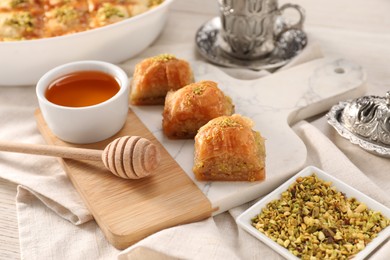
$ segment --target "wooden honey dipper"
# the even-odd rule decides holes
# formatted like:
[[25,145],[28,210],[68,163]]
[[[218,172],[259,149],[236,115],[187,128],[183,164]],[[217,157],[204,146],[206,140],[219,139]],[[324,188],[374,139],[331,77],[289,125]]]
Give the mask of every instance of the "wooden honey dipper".
[[4,151],[22,153],[42,155],[82,160],[102,161],[106,168],[112,172],[116,176],[127,179],[137,179],[145,177],[151,174],[157,167],[160,161],[160,153],[156,145],[144,138],[137,136],[124,136],[116,139],[107,145],[103,151],[101,150],[46,145],[32,144],[16,143],[4,141],[0,141],[0,151]]

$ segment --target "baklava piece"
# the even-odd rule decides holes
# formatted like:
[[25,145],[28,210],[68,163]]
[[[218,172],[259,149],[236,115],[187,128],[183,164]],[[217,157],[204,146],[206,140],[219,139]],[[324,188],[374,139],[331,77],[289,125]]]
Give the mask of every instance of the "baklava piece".
[[34,13],[39,11],[37,10],[35,11],[18,11],[4,12],[0,13],[0,41],[11,41],[20,40],[33,39],[40,38],[42,34],[42,22],[39,18],[39,14]]
[[190,84],[176,91],[169,91],[166,97],[163,115],[163,128],[164,134],[170,138],[193,138],[196,134],[199,128],[214,118],[225,115],[231,115],[234,111],[234,106],[230,97],[224,95],[215,82],[211,81],[201,81],[199,82]]
[[197,180],[202,181],[259,181],[265,179],[265,146],[264,139],[259,132],[252,130],[253,125],[253,121],[238,114],[230,116],[221,116],[210,121],[200,129],[195,137],[195,154],[193,171]]
[[70,4],[60,5],[60,2],[50,1],[50,7],[45,13],[44,22],[44,37],[50,37],[64,35],[83,31],[87,30],[89,25],[89,15],[86,2],[82,6],[83,1],[77,4]]
[[143,13],[146,11],[159,5],[164,1],[162,0],[135,0],[137,1],[131,0],[121,0],[128,3],[128,7],[129,11],[133,17],[134,16]]
[[162,3],[164,1],[162,0],[107,0],[87,0],[88,2],[89,10],[91,11],[95,11],[102,7],[104,3],[110,3],[114,5],[120,5],[127,9],[132,16],[142,13]]
[[162,54],[157,56],[146,59],[136,65],[131,85],[131,89],[130,100],[133,105],[164,105],[166,95],[169,90],[176,90],[194,82],[193,72],[188,62],[177,58],[175,56],[168,54]]
[[48,10],[55,7],[58,7],[66,5],[70,5],[77,9],[81,9],[87,11],[88,13],[88,4],[87,0],[41,0],[46,10]]
[[100,5],[97,5],[97,9],[95,11],[91,11],[91,19],[90,26],[91,28],[95,28],[104,26],[125,20],[131,16],[128,9],[125,5],[107,2]]
[[35,0],[0,0],[0,11],[19,11],[23,10],[28,11],[33,11],[41,8],[40,7],[39,1]]

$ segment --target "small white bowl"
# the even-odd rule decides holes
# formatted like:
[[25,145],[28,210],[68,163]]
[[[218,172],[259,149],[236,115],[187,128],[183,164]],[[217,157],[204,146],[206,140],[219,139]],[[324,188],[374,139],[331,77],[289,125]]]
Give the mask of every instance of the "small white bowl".
[[[52,133],[62,140],[68,142],[80,144],[93,143],[106,139],[114,135],[122,128],[126,120],[128,112],[129,79],[124,71],[117,66],[107,62],[88,60],[90,61],[81,61],[64,64],[49,71],[41,77],[36,86],[36,94],[38,99],[39,107],[48,126]],[[62,76],[73,72],[82,71],[89,71],[101,71],[111,75],[118,80],[120,88],[118,92],[111,98],[101,103],[95,105],[82,107],[71,107],[61,106],[48,101],[45,95],[45,91],[52,82]]]
[[[332,185],[339,191],[345,193],[348,198],[353,197],[359,201],[365,203],[369,209],[381,212],[385,217],[390,218],[390,209],[355,189],[317,168],[313,166],[308,166],[291,178],[268,195],[256,203],[244,212],[236,219],[236,223],[243,229],[273,249],[288,260],[295,260],[299,259],[286,249],[271,239],[251,225],[251,219],[260,213],[267,204],[272,201],[281,198],[281,193],[287,190],[290,185],[295,182],[298,177],[305,177],[315,173],[319,179],[332,182]],[[354,260],[363,259],[369,255],[374,249],[385,241],[390,235],[390,226],[380,232],[377,237],[370,242],[365,248],[353,257]]]

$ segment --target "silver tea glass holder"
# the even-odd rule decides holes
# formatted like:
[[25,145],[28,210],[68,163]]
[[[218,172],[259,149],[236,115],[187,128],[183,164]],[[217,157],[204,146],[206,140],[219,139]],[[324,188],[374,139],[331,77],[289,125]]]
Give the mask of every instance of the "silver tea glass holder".
[[[227,67],[240,68],[245,68],[253,70],[269,70],[276,69],[284,65],[301,52],[307,44],[308,39],[306,33],[302,30],[305,17],[304,11],[300,6],[291,4],[285,4],[278,9],[277,0],[249,0],[245,1],[237,0],[218,0],[220,11],[220,16],[212,19],[201,26],[196,33],[195,39],[197,48],[200,54],[209,61],[215,64]],[[296,23],[292,24],[282,15],[285,9],[296,9],[299,15],[299,19]]]

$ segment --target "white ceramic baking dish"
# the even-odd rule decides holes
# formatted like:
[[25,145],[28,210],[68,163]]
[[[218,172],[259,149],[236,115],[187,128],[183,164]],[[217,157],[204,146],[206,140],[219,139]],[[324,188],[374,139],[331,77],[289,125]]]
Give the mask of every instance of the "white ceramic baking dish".
[[63,36],[33,40],[10,42],[0,42],[0,86],[35,85],[40,77],[49,70],[59,65],[73,61],[93,59],[114,63],[119,63],[134,56],[139,53],[147,47],[155,40],[162,30],[167,19],[168,9],[173,0],[165,0],[162,4],[146,12],[120,22],[103,27],[82,32]]

